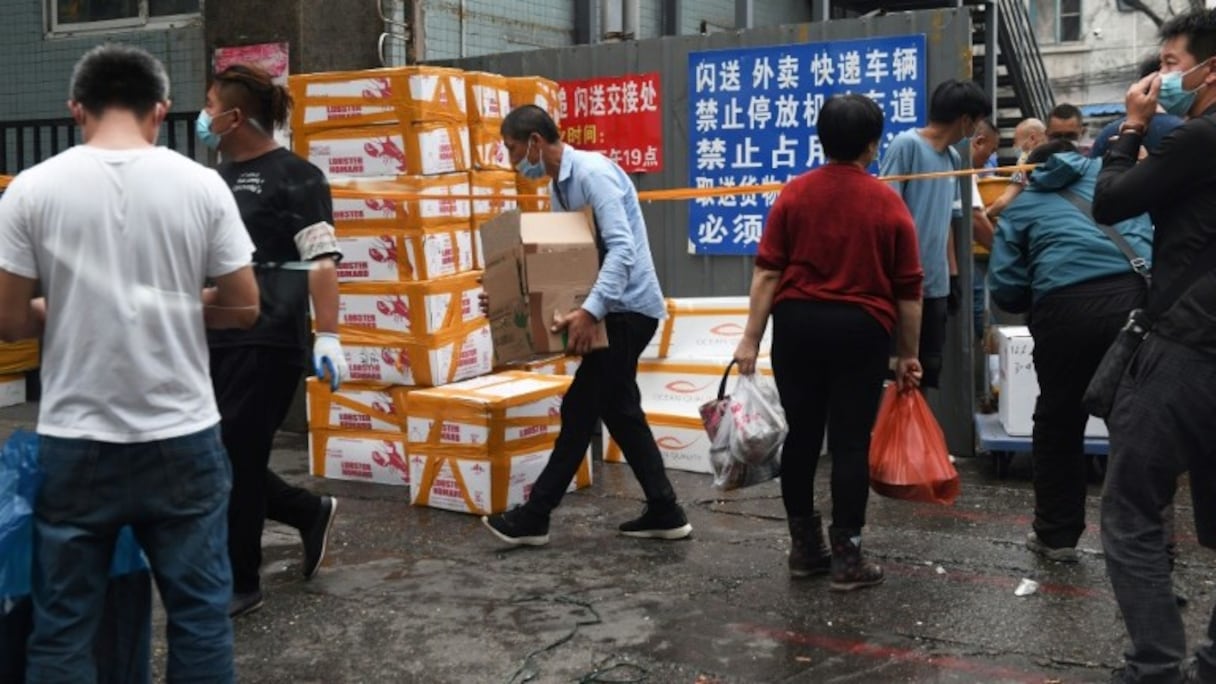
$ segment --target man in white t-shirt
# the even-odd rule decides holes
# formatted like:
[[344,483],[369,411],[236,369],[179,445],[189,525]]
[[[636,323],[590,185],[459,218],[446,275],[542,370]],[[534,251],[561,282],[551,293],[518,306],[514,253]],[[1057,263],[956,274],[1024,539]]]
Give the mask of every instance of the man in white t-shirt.
[[216,173],[154,143],[169,106],[169,83],[163,65],[142,49],[110,44],[90,50],[74,67],[68,104],[85,142],[19,174],[0,199],[0,338],[11,340],[43,335],[42,398],[39,415],[40,461],[45,480],[35,502],[33,587],[34,629],[28,647],[27,681],[93,681],[97,677],[91,649],[105,595],[111,556],[119,530],[129,525],[149,559],[168,618],[168,681],[233,682],[232,628],[227,613],[232,581],[226,550],[226,512],[232,473],[218,433],[219,416],[209,376],[205,328],[250,327],[258,319],[258,291],[251,267],[253,249],[230,191]]

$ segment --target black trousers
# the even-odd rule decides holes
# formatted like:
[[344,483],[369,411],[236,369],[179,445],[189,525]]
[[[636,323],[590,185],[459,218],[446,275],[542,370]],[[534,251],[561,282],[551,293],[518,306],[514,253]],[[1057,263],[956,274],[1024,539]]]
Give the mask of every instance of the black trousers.
[[1130,311],[1143,303],[1144,288],[1139,276],[1128,274],[1084,282],[1055,291],[1036,302],[1031,311],[1029,326],[1035,342],[1033,357],[1040,390],[1033,416],[1032,456],[1035,497],[1034,531],[1041,541],[1051,547],[1075,547],[1085,528],[1085,503],[1087,487],[1088,459],[1084,452],[1084,430],[1089,417],[1080,403],[1086,388],[1104,354],[1125,322]]
[[601,419],[621,450],[640,485],[650,508],[664,508],[676,505],[676,495],[666,473],[659,450],[642,409],[640,393],[636,381],[638,359],[656,331],[658,320],[636,313],[613,313],[604,317],[610,347],[585,355],[561,404],[561,429],[548,463],[533,486],[527,507],[530,511],[547,516],[557,507],[578,470],[589,446],[597,421]]
[[814,478],[827,425],[831,465],[832,528],[858,530],[864,525],[869,489],[869,452],[871,433],[887,375],[890,334],[875,318],[856,305],[800,300],[783,300],[773,308],[772,367],[789,427],[782,455],[781,482],[782,496],[787,515],[797,518],[814,514]]
[[229,508],[229,550],[236,593],[249,593],[260,588],[261,540],[266,517],[301,530],[311,526],[320,513],[320,499],[315,494],[288,484],[268,468],[274,436],[287,415],[304,368],[300,354],[294,350],[265,347],[235,347],[211,349],[211,375],[221,416],[222,440],[233,466],[233,483]]

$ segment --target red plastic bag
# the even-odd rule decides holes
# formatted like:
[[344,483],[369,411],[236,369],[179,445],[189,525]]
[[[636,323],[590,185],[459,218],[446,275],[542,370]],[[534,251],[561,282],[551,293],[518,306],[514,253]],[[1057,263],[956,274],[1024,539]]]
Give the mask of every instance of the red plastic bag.
[[914,390],[902,392],[893,384],[886,388],[873,431],[869,455],[871,488],[878,494],[897,499],[949,505],[954,502],[960,490],[959,475],[950,460],[944,435],[921,392]]

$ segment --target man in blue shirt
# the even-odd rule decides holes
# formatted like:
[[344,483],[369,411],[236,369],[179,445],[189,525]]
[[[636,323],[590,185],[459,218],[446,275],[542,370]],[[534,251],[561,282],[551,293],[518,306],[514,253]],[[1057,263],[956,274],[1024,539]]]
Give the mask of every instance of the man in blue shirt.
[[[1172,115],[1159,110],[1149,121],[1143,140],[1142,148],[1149,151],[1157,149],[1164,137],[1185,121],[1180,117]],[[1120,126],[1127,120],[1125,115],[1109,123],[1101,130],[1095,139],[1090,151],[1091,158],[1101,159],[1109,148],[1110,140],[1118,135]],[[1154,53],[1142,61],[1138,75],[1140,80],[1161,70],[1160,56]]]
[[[956,312],[958,305],[958,268],[953,242],[951,218],[961,218],[959,178],[946,177],[894,182],[890,185],[903,198],[916,224],[924,276],[922,324],[919,351],[924,375],[920,386],[936,388],[941,374],[948,312]],[[961,158],[953,146],[975,135],[981,120],[991,115],[991,103],[975,82],[950,79],[936,87],[930,100],[928,125],[924,128],[905,131],[895,136],[881,159],[880,176],[888,176],[956,171],[961,167]]]
[[[563,324],[568,332],[568,350],[584,356],[561,405],[561,429],[548,462],[532,489],[528,502],[518,508],[482,519],[498,539],[513,545],[542,545],[547,544],[550,514],[558,506],[582,462],[598,420],[602,418],[641,485],[647,502],[641,517],[621,524],[618,530],[626,536],[663,539],[683,539],[692,531],[665,471],[660,452],[645,417],[636,380],[638,360],[666,312],[635,187],[625,171],[600,153],[581,151],[562,143],[555,122],[543,109],[529,104],[509,112],[500,129],[514,168],[533,181],[549,176],[554,211],[577,211],[591,206],[595,216],[600,267],[596,282],[582,306],[567,315]],[[609,348],[591,351],[597,322],[605,322]]]

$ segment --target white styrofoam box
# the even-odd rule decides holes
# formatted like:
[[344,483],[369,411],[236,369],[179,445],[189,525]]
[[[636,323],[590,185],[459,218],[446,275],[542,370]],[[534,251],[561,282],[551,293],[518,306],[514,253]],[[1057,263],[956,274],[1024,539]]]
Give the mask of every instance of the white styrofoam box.
[[309,433],[310,473],[315,476],[333,479],[361,481],[401,486],[409,484],[409,468],[406,458],[406,440],[404,434],[364,432],[345,432],[338,430],[311,429]]
[[[713,474],[710,458],[710,440],[699,418],[668,415],[659,413],[647,412],[646,417],[665,465],[667,469]],[[605,436],[604,459],[605,463],[616,463],[625,462],[624,456],[619,445],[609,436]]]
[[[354,382],[382,382],[396,385],[437,386],[486,374],[492,371],[493,348],[489,322],[457,335],[444,335],[428,338],[418,338],[417,342],[403,344],[392,341],[372,341],[379,331],[372,331],[368,341],[344,338],[342,347]],[[395,333],[378,333],[387,337]]]
[[[450,457],[446,458],[420,453],[410,455],[411,504],[480,515],[498,513],[526,502],[530,496],[532,487],[549,460],[551,446],[524,454],[488,459]],[[573,491],[590,486],[592,474],[589,450],[567,491]],[[425,486],[425,469],[432,461],[437,463],[437,470],[429,486]],[[454,462],[460,475],[459,481],[455,476],[452,468]]]
[[[642,399],[642,406],[645,411],[677,416],[699,418],[699,407],[706,402],[716,399],[721,379],[730,359],[652,359],[642,358],[638,364],[637,381]],[[763,375],[772,376],[771,363],[767,357],[757,360],[758,371]],[[737,369],[732,369],[732,374],[727,383],[727,393],[733,388],[738,376]]]
[[[671,358],[682,359],[731,358],[745,330],[749,307],[749,297],[699,297],[667,299],[667,318],[660,322],[657,332],[641,356],[648,358]],[[767,358],[771,348],[771,323],[766,328],[760,344],[759,355]]]
[[[1011,436],[1031,436],[1033,432],[1033,415],[1039,391],[1033,360],[1034,341],[1027,326],[1000,326],[995,330],[998,337],[999,376],[998,416],[1003,428]],[[1087,437],[1104,438],[1108,436],[1105,421],[1091,416],[1084,432]]]
[[22,374],[9,374],[5,375],[0,375],[0,407],[6,407],[21,404],[26,402],[26,377]]

